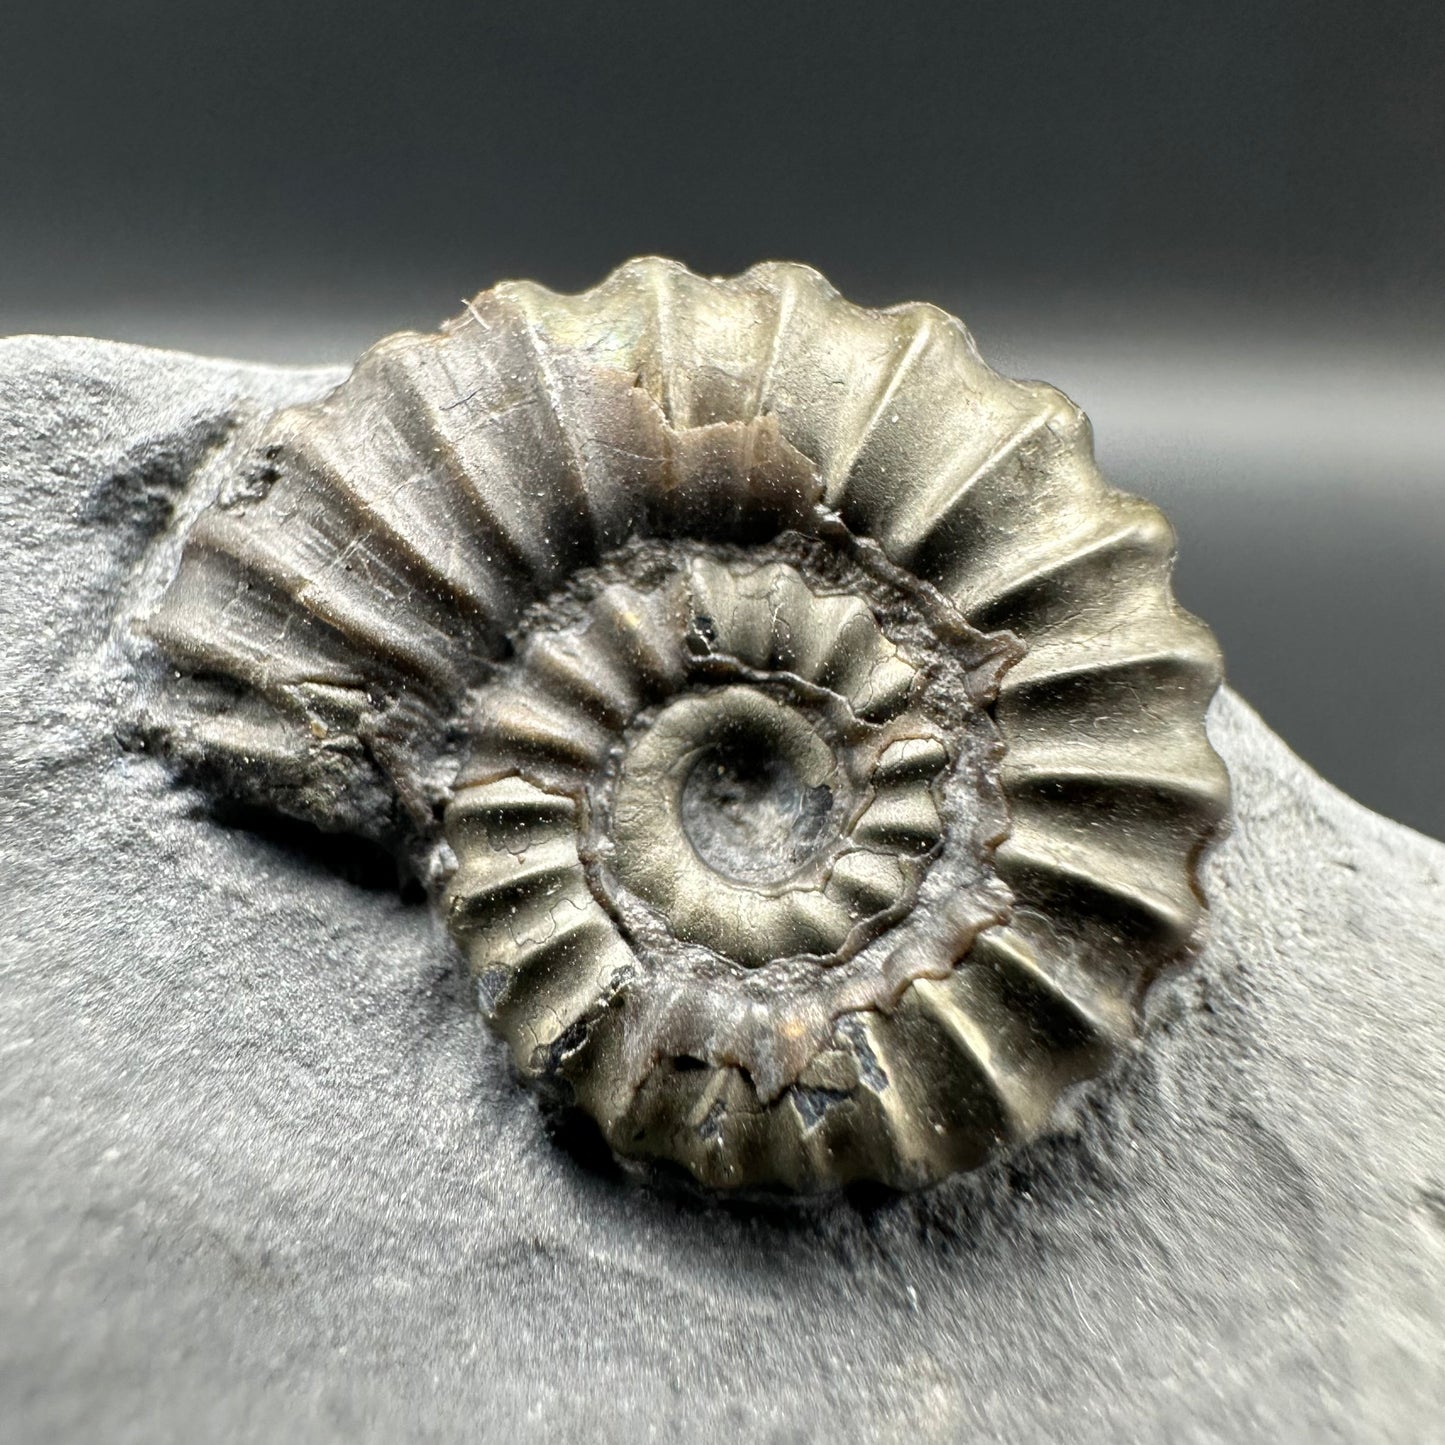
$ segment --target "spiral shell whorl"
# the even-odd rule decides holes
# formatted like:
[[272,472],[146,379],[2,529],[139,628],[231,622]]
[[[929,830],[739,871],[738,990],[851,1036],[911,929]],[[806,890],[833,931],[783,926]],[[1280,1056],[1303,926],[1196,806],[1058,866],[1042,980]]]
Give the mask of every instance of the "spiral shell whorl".
[[189,676],[167,729],[171,752],[275,806],[331,826],[377,828],[378,799],[396,828],[431,837],[440,816],[456,865],[443,896],[449,923],[522,1073],[590,1112],[617,1153],[674,1160],[707,1184],[820,1190],[857,1177],[912,1187],[1043,1130],[1059,1095],[1132,1037],[1142,989],[1193,942],[1202,914],[1194,866],[1227,805],[1227,781],[1202,727],[1221,669],[1212,637],[1170,597],[1171,532],[1154,507],[1106,488],[1093,463],[1086,419],[1060,393],[989,371],[956,321],[927,306],[853,308],[806,268],[769,264],[719,282],[649,259],[571,298],[518,282],[484,293],[438,335],[388,338],[324,401],[273,418],[261,456],[195,524],[150,632]]

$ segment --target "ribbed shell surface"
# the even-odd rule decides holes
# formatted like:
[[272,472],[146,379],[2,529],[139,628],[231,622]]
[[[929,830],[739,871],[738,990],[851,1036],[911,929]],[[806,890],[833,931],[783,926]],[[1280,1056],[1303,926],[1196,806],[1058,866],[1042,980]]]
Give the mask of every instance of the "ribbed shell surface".
[[[521,1074],[591,1116],[618,1155],[675,1162],[708,1186],[822,1190],[862,1177],[905,1188],[930,1182],[1045,1130],[1060,1095],[1135,1039],[1140,997],[1163,967],[1187,955],[1203,920],[1196,862],[1227,810],[1227,780],[1203,727],[1222,669],[1212,636],[1171,598],[1172,531],[1154,506],[1110,489],[1096,470],[1086,417],[1055,389],[998,376],[956,320],[927,305],[861,310],[804,267],[771,263],[722,281],[643,259],[577,296],[509,282],[479,296],[438,334],[389,337],[326,399],[272,418],[262,449],[192,526],[177,574],[147,629],[182,672],[165,732],[172,754],[275,808],[332,827],[442,840],[455,859],[438,899]],[[803,1052],[743,1056],[733,1034],[693,1018],[704,996],[648,998],[658,971],[598,883],[595,775],[670,698],[714,685],[699,663],[700,574],[717,593],[770,566],[771,615],[729,602],[728,686],[822,709],[841,697],[859,720],[859,787],[915,820],[908,858],[941,858],[946,767],[909,793],[894,779],[900,718],[942,759],[971,758],[981,904],[949,934],[871,902],[883,929],[929,926],[945,951],[835,1015]],[[940,707],[867,714],[835,641],[849,606],[876,622],[865,645],[898,670],[899,695],[931,685],[934,644],[965,659],[972,742],[951,736]],[[846,569],[819,579],[815,557],[835,551],[866,571],[930,640],[920,653],[876,596],[849,600]],[[731,967],[767,1028],[767,950],[752,937]],[[649,582],[607,571],[615,558],[651,548],[681,561]],[[950,909],[907,860],[891,873],[904,880],[907,911]],[[725,954],[740,925],[706,917],[690,934]],[[504,908],[554,924],[497,939]],[[872,844],[841,833],[850,861]],[[837,828],[864,827],[862,802]]]

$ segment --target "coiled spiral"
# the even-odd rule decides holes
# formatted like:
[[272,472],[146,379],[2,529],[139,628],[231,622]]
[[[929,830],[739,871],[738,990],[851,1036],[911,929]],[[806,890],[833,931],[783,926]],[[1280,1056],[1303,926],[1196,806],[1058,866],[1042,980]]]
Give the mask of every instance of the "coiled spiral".
[[482,294],[438,334],[389,337],[325,400],[274,416],[256,456],[191,527],[176,576],[147,629],[181,671],[162,730],[171,756],[229,788],[324,825],[420,839],[446,864],[436,898],[522,1077],[592,1117],[619,1156],[672,1161],[709,1186],[822,1190],[861,1177],[907,1188],[931,1182],[1046,1128],[1059,1096],[1133,1039],[1142,991],[1194,942],[1202,915],[1196,861],[1227,809],[1227,781],[1202,725],[1221,667],[1210,633],[1176,606],[1168,588],[1173,535],[1156,509],[1103,484],[1082,413],[1055,390],[992,373],[957,322],[929,306],[856,309],[804,267],[767,264],[725,281],[644,259],[575,297],[516,282]]

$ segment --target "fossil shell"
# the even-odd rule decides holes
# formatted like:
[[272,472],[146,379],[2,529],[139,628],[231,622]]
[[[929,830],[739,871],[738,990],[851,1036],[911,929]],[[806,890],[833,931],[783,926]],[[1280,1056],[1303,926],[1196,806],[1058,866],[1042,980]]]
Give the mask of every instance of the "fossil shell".
[[1095,468],[1085,416],[1056,390],[992,373],[958,322],[926,305],[863,311],[801,266],[763,265],[727,281],[644,259],[576,297],[510,282],[480,296],[438,334],[389,337],[324,401],[273,417],[259,455],[197,520],[149,631],[180,670],[163,731],[170,754],[216,783],[328,826],[422,840],[443,862],[438,901],[522,1077],[592,1116],[617,1154],[675,1162],[709,1186],[819,1190],[862,1177],[905,1188],[928,1183],[1044,1130],[1064,1089],[1098,1072],[1135,1034],[1142,991],[1193,943],[1203,914],[1195,863],[1227,807],[1227,780],[1202,726],[1221,668],[1213,638],[1170,597],[1171,531],[1155,507],[1108,489]]

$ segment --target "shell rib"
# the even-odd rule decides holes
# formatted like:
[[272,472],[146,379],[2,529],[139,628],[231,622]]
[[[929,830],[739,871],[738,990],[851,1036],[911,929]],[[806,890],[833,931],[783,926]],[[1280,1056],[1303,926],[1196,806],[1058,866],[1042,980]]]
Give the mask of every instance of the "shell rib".
[[1196,942],[1203,915],[1196,861],[1227,810],[1227,779],[1202,724],[1222,669],[1213,637],[1171,599],[1172,531],[1153,506],[1109,489],[1094,466],[1087,419],[1058,391],[990,371],[958,322],[928,305],[862,310],[802,266],[765,264],[727,281],[703,279],[670,262],[642,259],[575,297],[511,282],[481,295],[439,333],[383,340],[324,401],[274,416],[255,462],[197,521],[149,631],[182,672],[162,730],[171,755],[215,782],[322,825],[447,846],[455,862],[438,899],[520,1073],[550,1100],[588,1112],[619,1156],[674,1162],[715,1188],[827,1189],[857,1178],[922,1186],[1047,1129],[1061,1091],[1098,1072],[1134,1037],[1142,991]]

